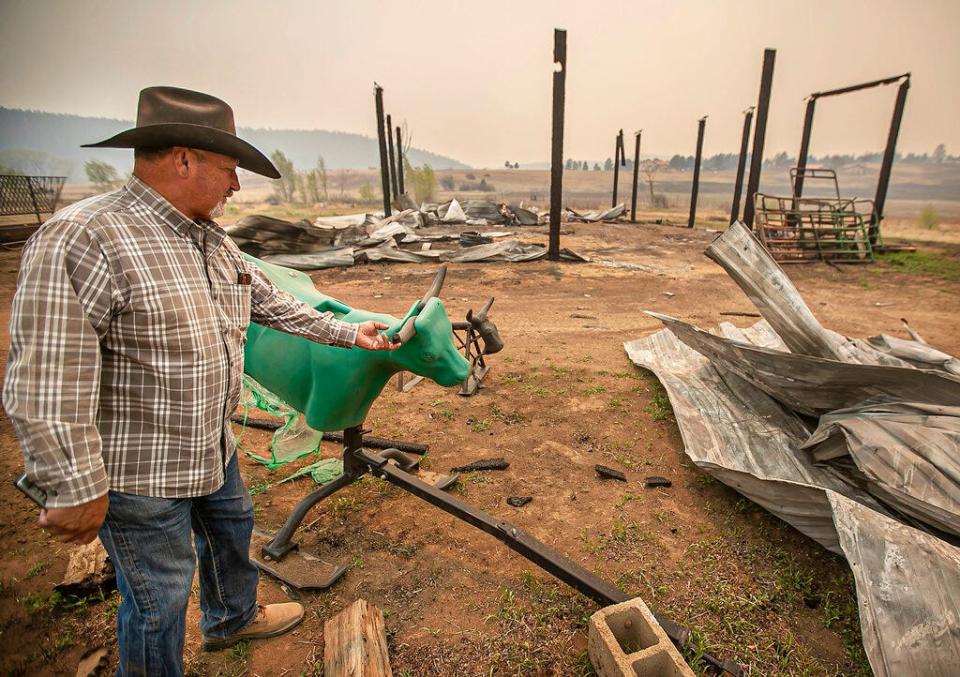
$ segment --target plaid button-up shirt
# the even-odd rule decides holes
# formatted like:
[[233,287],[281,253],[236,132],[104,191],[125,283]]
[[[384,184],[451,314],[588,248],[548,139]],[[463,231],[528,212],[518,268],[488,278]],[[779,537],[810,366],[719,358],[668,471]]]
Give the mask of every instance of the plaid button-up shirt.
[[122,189],[75,203],[53,216],[25,245],[11,313],[11,343],[2,401],[21,441],[27,475],[48,494],[47,507],[68,507],[94,499],[108,490],[171,498],[210,494],[222,485],[224,465],[237,450],[228,419],[239,401],[246,331],[250,321],[320,342],[349,347],[355,344],[357,326],[320,313],[275,287],[257,268],[243,259],[238,248],[214,222],[189,219],[139,179],[133,177]]

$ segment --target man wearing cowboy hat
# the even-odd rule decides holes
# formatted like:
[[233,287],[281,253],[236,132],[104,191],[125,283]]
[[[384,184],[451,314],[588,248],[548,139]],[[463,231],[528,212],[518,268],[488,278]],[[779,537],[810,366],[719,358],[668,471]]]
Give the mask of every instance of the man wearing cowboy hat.
[[99,535],[115,566],[122,599],[117,615],[120,674],[181,674],[187,603],[198,558],[204,649],[221,649],[243,640],[283,634],[303,620],[303,607],[296,603],[257,605],[258,573],[247,557],[253,522],[252,502],[238,472],[236,446],[228,420],[240,397],[245,332],[250,321],[346,349],[388,350],[396,347],[377,331],[387,326],[372,322],[354,325],[316,311],[274,287],[214,222],[229,197],[240,188],[236,167],[277,179],[280,173],[262,153],[236,136],[232,108],[214,96],[172,87],[151,87],[140,92],[136,127],[92,146],[135,148],[134,175],[122,189],[69,205],[44,224],[24,247],[11,314],[11,346],[2,401],[22,443],[27,478],[47,495],[39,524],[70,543],[87,543]]

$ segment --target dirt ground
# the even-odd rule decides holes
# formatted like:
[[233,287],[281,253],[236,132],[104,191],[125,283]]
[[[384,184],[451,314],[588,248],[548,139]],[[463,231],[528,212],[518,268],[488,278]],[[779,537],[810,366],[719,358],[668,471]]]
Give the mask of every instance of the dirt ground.
[[[465,501],[517,525],[693,632],[692,662],[702,650],[740,661],[750,674],[870,674],[860,643],[853,579],[845,562],[695,468],[686,455],[658,380],[629,363],[622,343],[660,330],[660,323],[642,313],[654,309],[710,328],[727,319],[745,327],[755,319],[721,316],[721,312],[754,311],[746,296],[701,252],[716,234],[655,225],[564,224],[562,245],[594,258],[649,266],[650,272],[612,268],[595,263],[451,264],[442,296],[454,320],[495,295],[492,313],[507,347],[492,358],[484,390],[470,399],[426,381],[405,394],[388,385],[366,422],[373,435],[430,444],[425,466],[439,473],[479,458],[504,457],[509,469],[465,474],[453,492]],[[323,621],[361,596],[384,611],[394,675],[592,675],[586,652],[588,618],[599,606],[546,574],[496,540],[399,489],[368,476],[311,511],[297,537],[303,549],[352,568],[328,592],[296,594],[307,607],[306,622],[290,635],[215,653],[201,652],[195,598],[190,605],[185,663],[190,674],[322,675]],[[68,549],[35,528],[35,509],[6,481],[0,483],[0,671],[6,674],[73,674],[82,651],[103,644],[116,660],[113,614],[120,598],[80,599],[51,596],[51,587],[63,577]],[[960,355],[960,275],[960,245],[939,242],[920,248],[946,265],[947,272],[920,272],[884,260],[873,265],[833,267],[822,264],[789,267],[787,271],[822,324],[853,337],[885,333],[905,337],[899,318],[905,318],[930,344]],[[400,315],[427,288],[435,267],[393,264],[321,271],[312,276],[321,290],[354,306]],[[244,457],[243,474],[254,495],[258,526],[273,531],[311,486],[309,478],[262,490],[304,462],[272,472]],[[17,253],[0,253],[0,322],[5,363],[9,309],[17,267]],[[0,419],[0,475],[13,479],[22,465],[8,419]],[[270,434],[250,429],[243,432],[242,448],[268,454]],[[259,594],[270,603],[288,597],[276,582],[263,576]],[[599,463],[624,471],[627,483],[599,479],[593,466]],[[673,480],[670,488],[644,489],[642,479],[655,474]],[[532,495],[534,500],[520,509],[507,505],[507,496]],[[523,230],[528,241],[547,242],[545,228]],[[337,445],[323,443],[323,456],[339,455]]]

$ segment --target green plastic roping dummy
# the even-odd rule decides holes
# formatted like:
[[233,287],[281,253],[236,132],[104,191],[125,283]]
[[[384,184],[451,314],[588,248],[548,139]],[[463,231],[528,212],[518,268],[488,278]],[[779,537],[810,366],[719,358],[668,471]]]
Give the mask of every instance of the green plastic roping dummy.
[[406,370],[429,378],[444,386],[453,386],[466,379],[471,367],[455,345],[450,321],[439,298],[433,297],[424,303],[416,302],[403,318],[351,308],[343,303],[319,292],[305,273],[243,255],[267,275],[275,285],[321,312],[330,311],[339,319],[356,323],[372,320],[380,321],[390,328],[384,332],[391,337],[398,332],[408,318],[414,317],[415,334],[397,350],[371,352],[355,347],[347,349],[317,343],[251,323],[245,350],[245,372],[291,407],[303,413],[309,426],[318,431],[335,431],[358,425],[364,421],[371,406],[393,374]]

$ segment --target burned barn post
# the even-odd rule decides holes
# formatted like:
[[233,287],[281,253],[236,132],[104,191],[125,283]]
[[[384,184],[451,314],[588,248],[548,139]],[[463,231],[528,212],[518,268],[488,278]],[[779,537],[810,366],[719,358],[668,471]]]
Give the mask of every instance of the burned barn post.
[[563,142],[564,126],[565,84],[567,55],[566,46],[566,30],[555,28],[554,39],[554,61],[552,111],[552,144],[550,210],[550,228],[548,258],[554,261],[559,260],[559,251],[560,221],[562,205]]
[[905,80],[900,84],[883,157],[874,202],[874,212],[870,226],[869,237],[872,246],[876,244],[878,238],[880,224],[882,217],[895,153],[895,149],[904,110],[906,98],[910,85],[910,74],[908,73]]
[[706,115],[698,121],[698,128],[696,150],[693,176],[691,192],[691,201],[688,222],[688,228],[693,228],[695,223],[699,185],[699,180],[702,157],[702,151],[705,128]]
[[378,140],[381,174],[381,181],[383,197],[384,211],[384,217],[386,218],[392,215],[390,193],[390,182],[384,125],[383,88],[375,82],[375,102],[378,133]]
[[618,203],[618,193],[619,169],[622,162],[625,166],[625,160],[623,136],[623,130],[620,129],[615,141],[614,168],[612,202],[610,207],[616,207]]
[[796,177],[793,187],[793,194],[794,198],[801,198],[803,193],[804,178],[808,154],[817,97],[816,95],[812,95],[808,98],[805,111],[800,150],[798,155],[796,173]]
[[400,195],[405,193],[404,178],[404,162],[401,126],[397,125],[396,128],[396,141],[397,163],[397,181]]
[[743,221],[752,230],[754,217],[754,196],[758,192],[763,158],[763,152],[776,55],[776,50],[768,47],[764,52],[761,80],[757,108],[750,167],[744,206]]
[[631,215],[630,219],[632,223],[636,223],[636,211],[638,187],[638,177],[640,158],[641,139],[642,129],[635,132],[635,138],[634,161],[632,182]]
[[735,182],[734,187],[734,192],[731,210],[730,222],[731,224],[737,221],[740,213],[740,205],[750,131],[753,115],[754,107],[750,107],[744,111],[744,122]]
[[386,116],[386,124],[388,139],[388,156],[391,180],[391,187],[394,199],[399,196],[397,176],[397,165],[395,159],[393,128],[392,125],[391,117],[388,113]]

